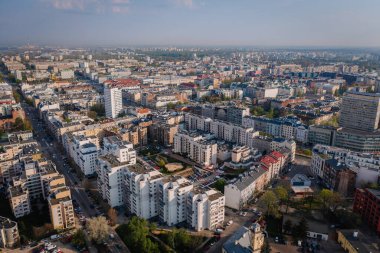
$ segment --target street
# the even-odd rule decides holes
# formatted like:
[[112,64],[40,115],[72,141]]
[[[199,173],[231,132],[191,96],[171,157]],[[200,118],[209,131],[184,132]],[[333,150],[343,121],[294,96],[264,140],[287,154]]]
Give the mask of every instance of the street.
[[[69,171],[69,167],[64,160],[64,154],[61,153],[57,142],[47,134],[47,130],[43,122],[39,119],[38,114],[36,109],[23,102],[21,104],[26,114],[26,116],[32,124],[34,131],[34,137],[41,147],[41,150],[47,158],[53,161],[59,173],[64,174],[66,181],[66,185],[71,188],[72,199],[78,204],[86,218],[89,218],[97,216],[97,210],[91,207],[93,201],[89,197],[81,185],[81,182],[77,175]],[[129,252],[120,238],[111,227],[111,232],[115,236],[113,240],[109,240],[108,246],[112,252],[122,253],[123,252]],[[89,252],[97,252],[96,248],[89,243]]]

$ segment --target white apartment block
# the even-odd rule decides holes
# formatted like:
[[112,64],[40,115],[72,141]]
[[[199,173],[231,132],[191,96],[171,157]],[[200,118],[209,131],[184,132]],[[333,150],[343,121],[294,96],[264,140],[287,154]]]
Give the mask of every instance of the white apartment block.
[[112,154],[117,157],[121,162],[125,162],[128,161],[130,166],[136,164],[136,152],[133,148],[133,144],[129,142],[121,140],[119,137],[115,136],[111,136],[109,137],[105,137],[103,140],[103,146],[102,153],[103,155],[108,154]]
[[107,137],[103,139],[104,145],[102,152],[103,155],[98,158],[99,163],[97,171],[98,177],[98,188],[102,195],[103,199],[107,200],[108,204],[112,207],[120,206],[124,204],[123,194],[124,178],[124,173],[128,170],[128,166],[136,164],[136,152],[133,148],[133,144],[123,141],[122,141],[115,136]]
[[165,177],[160,183],[159,188],[159,196],[161,203],[159,207],[159,217],[160,221],[170,226],[183,222],[187,220],[187,199],[190,192],[193,188],[193,184],[188,180],[182,177],[177,176]]
[[116,118],[118,115],[122,110],[122,90],[119,88],[106,85],[105,84],[104,91],[105,109],[107,118]]
[[200,134],[197,132],[189,132],[183,131],[175,134],[174,139],[174,147],[173,152],[182,154],[186,154],[190,159],[203,166],[217,165],[217,144],[215,140],[210,140],[213,136]]
[[60,71],[60,75],[62,79],[73,79],[74,77],[74,72],[75,71],[71,70],[67,69],[69,70],[62,70]]
[[98,158],[98,149],[96,145],[92,143],[86,143],[88,144],[83,144],[79,152],[79,166],[84,174],[85,176],[92,175],[96,172],[96,168],[97,164],[96,162]]
[[375,183],[380,175],[380,156],[375,154],[370,154],[351,151],[346,149],[318,144],[314,146],[312,154],[311,169],[313,174],[322,178],[323,176],[323,168],[326,160],[333,159],[346,164],[348,168],[356,173],[356,186],[359,187],[364,183],[371,182]]
[[112,155],[107,155],[99,157],[99,164],[97,173],[98,175],[98,188],[102,196],[107,202],[111,207],[115,207],[120,206],[124,204],[122,193],[123,189],[123,180],[124,174],[127,169],[129,162],[120,162],[116,156]]
[[11,208],[13,213],[16,218],[19,218],[29,214],[31,212],[31,208],[30,204],[28,191],[23,189],[20,185],[16,186],[13,186],[8,189],[9,193],[9,199]]
[[84,174],[86,176],[93,175],[96,171],[96,161],[98,157],[98,149],[99,151],[98,141],[97,137],[93,136],[87,137],[83,135],[71,135],[68,144],[68,153]]
[[216,138],[231,142],[238,143],[236,144],[251,146],[249,145],[252,141],[252,139],[259,135],[259,132],[255,132],[252,128],[247,128],[242,126],[227,122],[212,119],[197,115],[191,114],[185,114],[185,121],[187,130],[199,130],[207,132],[214,134]]
[[124,175],[125,179],[124,191],[123,195],[125,199],[124,201],[127,209],[131,214],[134,214],[145,219],[149,219],[153,217],[158,216],[159,212],[159,202],[160,204],[158,193],[159,185],[164,176],[158,171],[146,171],[146,169],[137,165],[129,166]]
[[224,222],[225,213],[225,199],[222,193],[213,189],[209,190],[194,189],[189,193],[187,201],[187,222],[194,230],[199,231],[206,229],[211,230],[217,229],[215,228]]
[[255,194],[263,190],[265,185],[268,183],[268,175],[267,171],[260,167],[258,167],[251,171],[245,173],[235,181],[229,184],[224,186],[225,204],[226,206],[234,209],[239,210],[253,198]]

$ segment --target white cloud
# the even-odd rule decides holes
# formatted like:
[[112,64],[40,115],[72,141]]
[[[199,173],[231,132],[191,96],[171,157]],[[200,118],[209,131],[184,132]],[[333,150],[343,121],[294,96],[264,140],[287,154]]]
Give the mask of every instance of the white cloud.
[[68,10],[83,11],[97,13],[111,12],[114,13],[125,13],[129,12],[128,4],[129,5],[131,0],[41,0],[48,3],[52,7],[59,10]]
[[193,0],[174,0],[174,2],[178,5],[184,6],[188,8],[192,8],[194,7],[194,3]]
[[113,6],[112,8],[112,12],[115,13],[121,14],[125,14],[129,12],[129,8],[127,7],[117,6]]
[[129,4],[130,2],[130,0],[112,0],[112,3],[115,4]]
[[85,7],[87,0],[51,0],[50,3],[55,9],[69,10],[76,9],[83,10]]

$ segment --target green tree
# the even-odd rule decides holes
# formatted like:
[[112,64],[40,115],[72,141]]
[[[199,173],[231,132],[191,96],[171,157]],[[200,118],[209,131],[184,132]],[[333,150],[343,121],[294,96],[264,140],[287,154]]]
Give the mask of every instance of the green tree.
[[279,208],[278,204],[278,200],[274,192],[272,191],[266,191],[259,200],[258,205],[265,211],[267,216],[269,215],[277,217],[279,215],[278,208]]
[[338,221],[341,225],[342,223],[342,228],[348,229],[352,229],[356,228],[362,224],[362,219],[360,215],[351,211],[340,209],[339,209],[334,212],[336,219],[335,217],[335,222]]
[[19,130],[20,131],[24,129],[24,120],[23,122],[22,118],[18,117],[15,120],[14,125],[13,123],[13,127],[15,130]]
[[133,216],[128,224],[124,224],[118,227],[116,231],[126,244],[128,248],[129,248],[131,252],[148,253],[159,253],[159,249],[157,244],[151,241],[149,237],[149,225],[147,221],[141,218]]
[[86,246],[85,235],[83,231],[84,230],[78,229],[75,233],[72,238],[72,243],[77,246],[82,247]]
[[287,201],[289,197],[289,194],[286,188],[282,186],[277,186],[274,190],[275,193],[280,202],[281,206],[285,201]]
[[89,219],[86,225],[89,233],[89,237],[94,241],[97,243],[101,243],[103,241],[108,237],[109,233],[109,228],[108,223],[105,217],[101,216],[100,216]]
[[250,111],[252,115],[257,116],[261,116],[265,114],[265,111],[263,107],[259,106],[256,106],[252,107]]
[[90,111],[93,111],[97,113],[97,116],[102,117],[106,116],[105,115],[105,108],[104,104],[98,103],[90,107]]
[[166,165],[166,161],[165,163],[164,159],[159,159],[158,162],[158,166],[160,167],[164,167]]
[[341,206],[341,205],[343,201],[341,194],[337,192],[333,192],[331,196],[328,200],[328,202],[329,206],[334,213],[338,207]]
[[368,88],[367,86],[366,92],[369,93],[374,93],[374,91],[372,87],[373,86],[369,86]]
[[173,103],[171,102],[167,104],[167,110],[174,110],[176,105]]
[[308,225],[306,220],[303,216],[302,218],[297,225],[293,227],[293,235],[295,239],[302,239],[306,238],[308,229]]
[[224,193],[224,187],[226,184],[226,183],[225,179],[220,178],[220,179],[217,180],[214,184],[214,188],[223,193]]
[[21,99],[21,97],[19,93],[15,90],[13,92],[13,96],[16,102],[16,103],[20,103]]
[[283,228],[284,233],[288,233],[287,234],[292,232],[293,226],[292,221],[291,223],[291,219],[290,221],[289,219],[285,221]]
[[90,119],[91,118],[95,120],[97,117],[97,113],[94,111],[88,111],[87,115]]
[[321,201],[324,209],[327,209],[328,207],[328,205],[333,195],[333,192],[332,191],[327,189],[324,189],[320,191],[318,195],[319,200]]

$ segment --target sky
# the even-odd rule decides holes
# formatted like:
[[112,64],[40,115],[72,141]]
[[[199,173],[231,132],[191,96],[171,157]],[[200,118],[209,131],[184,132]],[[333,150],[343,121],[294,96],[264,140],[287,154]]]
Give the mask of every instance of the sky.
[[380,0],[0,0],[0,46],[6,46],[32,44],[42,45],[83,47],[84,46],[119,46],[123,47],[156,45],[163,46],[263,46],[274,47],[278,46],[359,47],[380,47]]

